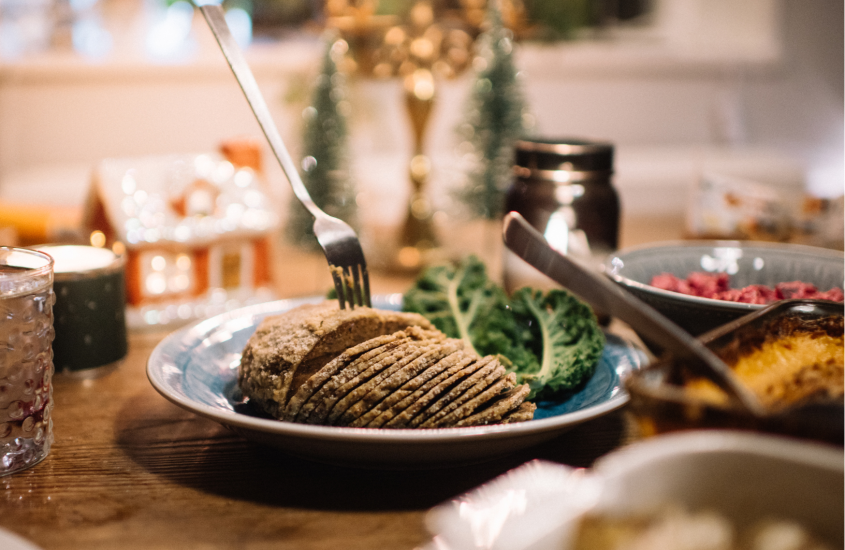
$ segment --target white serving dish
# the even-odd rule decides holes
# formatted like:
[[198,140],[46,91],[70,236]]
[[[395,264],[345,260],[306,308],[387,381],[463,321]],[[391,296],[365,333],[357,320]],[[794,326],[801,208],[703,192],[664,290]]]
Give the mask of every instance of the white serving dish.
[[622,448],[600,459],[592,469],[579,469],[543,461],[529,462],[470,492],[431,509],[427,517],[427,526],[434,538],[426,550],[484,549],[489,550],[565,550],[569,548],[580,518],[587,512],[634,516],[655,511],[669,504],[676,504],[692,511],[708,509],[721,513],[740,528],[763,519],[793,520],[836,547],[843,547],[843,450],[837,447],[748,432],[722,431],[697,431],[660,436]]

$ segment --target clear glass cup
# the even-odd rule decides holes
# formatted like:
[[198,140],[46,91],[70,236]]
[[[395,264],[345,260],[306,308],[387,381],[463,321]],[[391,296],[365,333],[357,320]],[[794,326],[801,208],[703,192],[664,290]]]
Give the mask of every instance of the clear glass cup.
[[0,247],[0,477],[36,465],[47,456],[53,441],[52,418],[52,378],[54,370],[51,344],[54,338],[52,307],[55,301],[53,290],[53,259],[47,254],[29,249]]

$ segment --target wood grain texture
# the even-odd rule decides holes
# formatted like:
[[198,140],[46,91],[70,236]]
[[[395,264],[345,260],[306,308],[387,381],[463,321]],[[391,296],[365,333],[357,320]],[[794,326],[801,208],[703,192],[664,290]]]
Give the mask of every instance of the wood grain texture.
[[581,466],[589,466],[595,459],[627,441],[629,431],[623,414],[615,413],[584,424],[543,445],[489,463],[449,469],[417,471],[383,471],[352,469],[305,461],[250,442],[214,422],[199,417],[168,402],[153,389],[146,377],[146,359],[165,333],[131,333],[129,355],[119,368],[94,380],[76,380],[55,376],[54,399],[55,444],[48,458],[39,465],[0,480],[0,524],[47,550],[84,549],[204,550],[215,549],[413,549],[431,540],[424,526],[424,514],[431,507],[472,488],[534,457]]

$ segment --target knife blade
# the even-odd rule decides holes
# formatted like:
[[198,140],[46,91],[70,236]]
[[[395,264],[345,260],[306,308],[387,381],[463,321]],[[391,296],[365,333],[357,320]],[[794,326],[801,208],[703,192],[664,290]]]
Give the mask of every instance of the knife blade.
[[576,258],[562,254],[550,246],[542,234],[533,227],[517,212],[510,212],[504,217],[503,238],[508,248],[533,267],[571,291],[596,309],[618,318],[628,324],[645,339],[663,349],[677,359],[684,361],[696,372],[712,381],[740,403],[746,410],[758,416],[765,414],[762,405],[754,394],[739,381],[729,366],[698,340],[690,335],[656,310]]

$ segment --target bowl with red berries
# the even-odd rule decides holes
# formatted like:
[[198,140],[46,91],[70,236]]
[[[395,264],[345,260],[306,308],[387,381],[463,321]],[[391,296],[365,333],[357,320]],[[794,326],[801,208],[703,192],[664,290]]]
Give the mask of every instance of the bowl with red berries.
[[621,250],[607,257],[604,267],[605,274],[691,334],[696,336],[783,299],[810,299],[843,303],[843,281],[845,277],[845,255],[840,251],[794,244],[742,241],[681,241],[658,243]]

